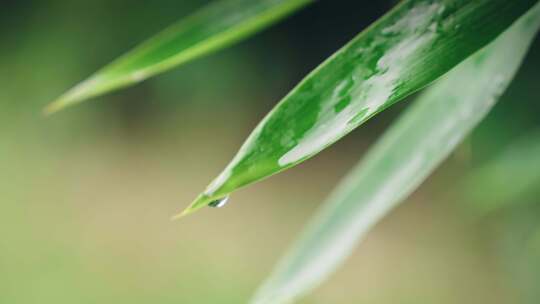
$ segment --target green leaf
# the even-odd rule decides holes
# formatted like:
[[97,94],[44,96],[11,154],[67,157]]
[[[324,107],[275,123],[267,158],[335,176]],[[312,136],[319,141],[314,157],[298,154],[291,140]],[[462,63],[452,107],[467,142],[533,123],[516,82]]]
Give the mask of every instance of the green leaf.
[[536,130],[515,141],[498,156],[484,165],[474,170],[459,184],[465,203],[479,215],[483,215],[515,203],[537,203],[537,198],[540,197],[540,130]]
[[221,0],[213,3],[174,25],[142,44],[96,73],[88,79],[79,84],[52,103],[45,109],[45,113],[52,113],[65,107],[114,90],[132,85],[184,63],[230,45],[280,20],[315,0]]
[[239,188],[274,174],[297,164],[316,154],[379,112],[430,83],[495,38],[533,5],[537,0],[434,0],[406,0],[360,34],[312,72],[273,109],[254,130],[230,164],[180,216],[190,213],[228,195]]
[[387,132],[368,153],[366,157],[342,182],[315,217],[297,243],[278,265],[274,272],[258,292],[251,303],[256,304],[271,304],[288,303],[318,285],[349,255],[359,241],[380,219],[418,187],[488,112],[514,76],[540,24],[540,4],[493,43],[458,66],[425,93]]

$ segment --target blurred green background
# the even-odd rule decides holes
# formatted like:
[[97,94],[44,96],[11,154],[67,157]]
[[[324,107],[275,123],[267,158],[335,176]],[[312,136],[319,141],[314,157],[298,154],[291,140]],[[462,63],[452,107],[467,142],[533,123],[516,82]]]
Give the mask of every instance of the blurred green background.
[[[0,303],[245,303],[335,184],[410,102],[399,103],[305,164],[234,194],[227,208],[207,210],[174,223],[168,218],[186,206],[228,162],[253,127],[304,75],[391,7],[394,1],[323,0],[249,40],[128,89],[102,97],[50,117],[41,116],[42,107],[76,83],[149,36],[210,1],[178,0],[133,1],[3,0],[0,12],[0,267]],[[489,182],[482,183],[471,173],[496,159],[518,139],[540,127],[540,42],[538,38],[512,86],[485,122],[417,192],[373,230],[345,266],[300,303],[539,303],[540,297],[540,213],[538,183],[530,183],[502,204],[487,208],[481,194],[496,191]],[[523,170],[538,179],[538,161],[535,166],[516,166],[515,175]],[[502,176],[501,187],[511,188],[516,176]]]

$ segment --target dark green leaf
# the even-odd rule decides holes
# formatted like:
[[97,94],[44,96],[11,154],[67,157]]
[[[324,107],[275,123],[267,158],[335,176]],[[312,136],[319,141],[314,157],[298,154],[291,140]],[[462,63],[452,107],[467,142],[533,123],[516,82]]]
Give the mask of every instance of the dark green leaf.
[[430,83],[495,38],[533,5],[537,0],[476,0],[406,0],[399,5],[355,38],[312,72],[277,105],[254,130],[230,164],[223,171],[183,214],[187,214],[229,194],[239,188],[293,166],[316,154],[379,112]]

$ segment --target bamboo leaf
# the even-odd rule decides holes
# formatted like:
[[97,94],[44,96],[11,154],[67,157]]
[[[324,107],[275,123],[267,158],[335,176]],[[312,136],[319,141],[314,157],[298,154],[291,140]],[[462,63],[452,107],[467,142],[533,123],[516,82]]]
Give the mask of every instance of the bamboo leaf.
[[45,109],[45,113],[52,113],[65,107],[114,90],[132,85],[184,63],[230,45],[280,20],[308,4],[314,0],[220,0],[214,2],[192,15],[172,26],[134,49],[102,69],[86,80],[79,84],[52,103]]
[[458,66],[425,93],[387,132],[368,153],[366,157],[342,182],[315,217],[299,240],[278,266],[253,299],[252,304],[273,304],[288,303],[321,283],[352,251],[354,247],[373,225],[418,187],[436,167],[489,111],[510,82],[518,68],[540,24],[540,4],[532,10],[493,43]]
[[185,215],[224,197],[241,187],[269,176],[293,166],[316,154],[379,112],[430,83],[495,38],[533,5],[537,0],[480,0],[476,1],[460,0],[406,0],[392,10],[355,38],[312,72],[279,103],[257,126],[228,166],[181,215]]

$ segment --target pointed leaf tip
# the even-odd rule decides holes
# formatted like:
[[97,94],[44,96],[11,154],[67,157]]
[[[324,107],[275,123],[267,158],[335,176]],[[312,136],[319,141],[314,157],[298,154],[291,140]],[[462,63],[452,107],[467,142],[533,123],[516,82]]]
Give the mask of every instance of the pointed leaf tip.
[[175,215],[171,217],[171,220],[177,220],[195,212],[200,209],[210,204],[210,203],[215,200],[211,197],[203,194],[200,194],[191,204],[180,213]]
[[64,100],[60,99],[57,99],[49,104],[45,107],[44,107],[42,112],[44,116],[48,116],[54,114],[59,111],[67,105]]
[[175,221],[179,220],[184,217],[190,214],[196,210],[188,207],[181,212],[171,217],[171,221]]

